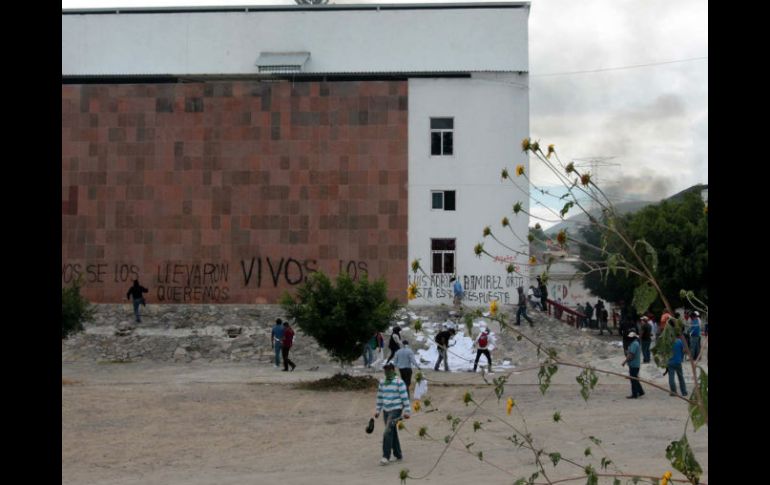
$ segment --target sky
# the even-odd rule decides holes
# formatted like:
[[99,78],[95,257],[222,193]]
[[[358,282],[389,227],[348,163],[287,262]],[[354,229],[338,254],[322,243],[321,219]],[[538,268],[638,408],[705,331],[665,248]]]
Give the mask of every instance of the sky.
[[[544,147],[553,143],[562,162],[574,161],[578,166],[597,160],[593,169],[587,168],[614,203],[640,200],[657,201],[694,185],[708,183],[708,0],[531,0],[529,23],[530,98],[530,136]],[[62,0],[62,8],[218,5],[255,5],[294,4],[294,0],[102,0]],[[538,222],[547,229],[555,218],[543,205],[559,210],[565,202],[532,192],[530,226]],[[530,175],[533,186],[554,190],[561,186],[553,174],[539,162],[530,157]],[[362,3],[433,3],[428,0],[402,1],[330,0],[337,4]],[[521,153],[518,159],[511,161],[510,171],[526,157]]]

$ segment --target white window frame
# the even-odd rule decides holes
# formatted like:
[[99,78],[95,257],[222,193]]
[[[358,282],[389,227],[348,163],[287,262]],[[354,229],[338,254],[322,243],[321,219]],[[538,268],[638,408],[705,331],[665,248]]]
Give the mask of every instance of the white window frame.
[[[431,258],[430,262],[431,266],[431,274],[455,274],[457,266],[457,238],[431,238]],[[451,250],[443,249],[433,250],[433,240],[450,240],[454,241],[455,249]],[[441,269],[440,273],[434,272],[434,254],[442,254]],[[445,261],[443,255],[446,254],[452,254],[452,270],[449,272],[444,271]]]
[[[444,158],[449,157],[454,157],[456,152],[456,137],[454,136],[455,132],[455,118],[452,116],[429,116],[429,129],[430,133],[429,140],[429,152],[431,157],[440,157]],[[447,119],[452,121],[452,128],[431,128],[431,122],[435,119]],[[441,137],[441,154],[433,154],[432,145],[433,133],[439,133]],[[443,153],[444,149],[444,133],[452,133],[452,154],[447,154]]]

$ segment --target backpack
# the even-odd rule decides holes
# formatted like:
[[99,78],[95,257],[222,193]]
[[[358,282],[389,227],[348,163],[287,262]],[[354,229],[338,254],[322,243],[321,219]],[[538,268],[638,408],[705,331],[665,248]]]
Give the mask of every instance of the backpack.
[[540,298],[541,297],[541,293],[539,287],[538,289],[537,287],[533,289],[533,293],[536,298]]
[[479,347],[482,348],[486,348],[486,347],[488,343],[488,338],[487,334],[483,334],[479,337],[478,341]]

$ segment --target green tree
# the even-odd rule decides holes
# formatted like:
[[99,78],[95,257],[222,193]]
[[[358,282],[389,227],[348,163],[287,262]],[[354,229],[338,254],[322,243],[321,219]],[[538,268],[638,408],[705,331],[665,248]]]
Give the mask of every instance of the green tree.
[[[679,289],[688,288],[704,301],[708,299],[708,219],[703,210],[704,206],[699,194],[695,191],[684,194],[676,199],[663,201],[659,204],[648,206],[634,214],[627,214],[616,219],[616,225],[626,233],[631,240],[644,240],[656,249],[657,267],[654,273],[663,293],[668,295],[672,306],[682,306],[688,303],[679,296]],[[584,275],[584,285],[595,294],[610,301],[632,301],[638,279],[621,270],[607,273],[591,272]],[[598,261],[608,265],[612,256],[620,253],[627,261],[632,258],[629,250],[610,232],[602,229],[596,224],[581,229],[581,235],[588,244],[581,246],[581,260],[586,261]],[[663,302],[657,298],[650,308],[656,313],[663,310]],[[581,270],[587,270],[587,265],[581,265]],[[600,251],[598,247],[605,247],[605,252]]]
[[388,300],[386,284],[383,278],[370,283],[365,275],[360,281],[353,281],[347,273],[341,273],[336,280],[336,286],[322,271],[313,274],[297,289],[296,298],[285,292],[280,302],[289,317],[295,320],[298,327],[306,334],[312,337],[342,365],[349,364],[361,356],[364,344],[371,338],[375,331],[383,331],[389,326],[394,314],[400,306],[397,300]]
[[84,329],[83,323],[92,319],[94,312],[93,306],[80,294],[80,289],[82,285],[82,281],[78,279],[69,287],[62,288],[62,338],[65,338]]

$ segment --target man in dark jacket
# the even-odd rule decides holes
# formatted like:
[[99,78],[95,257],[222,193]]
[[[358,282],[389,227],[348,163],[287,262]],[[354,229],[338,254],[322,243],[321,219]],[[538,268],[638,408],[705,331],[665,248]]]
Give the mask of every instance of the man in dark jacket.
[[284,331],[282,341],[282,355],[283,359],[284,367],[283,371],[289,371],[289,366],[291,366],[291,371],[293,371],[296,366],[294,362],[289,359],[289,352],[293,344],[293,338],[295,334],[288,321],[283,321]]
[[139,305],[146,305],[145,298],[144,300],[143,293],[148,293],[148,289],[144,287],[139,284],[138,280],[134,280],[133,285],[127,292],[127,299],[131,299],[133,303],[133,307],[134,311],[135,319],[137,323],[141,323],[141,319],[139,311]]
[[643,363],[650,363],[651,358],[650,353],[650,348],[652,340],[652,326],[647,316],[642,316],[641,318],[642,322],[640,330],[640,336],[642,355],[643,359]]
[[434,370],[438,372],[441,361],[444,360],[444,370],[448,372],[449,371],[448,362],[448,355],[449,341],[455,334],[455,330],[451,327],[450,329],[444,330],[438,333],[434,339],[437,344],[439,356],[434,366]]

